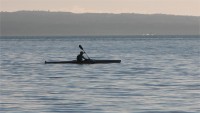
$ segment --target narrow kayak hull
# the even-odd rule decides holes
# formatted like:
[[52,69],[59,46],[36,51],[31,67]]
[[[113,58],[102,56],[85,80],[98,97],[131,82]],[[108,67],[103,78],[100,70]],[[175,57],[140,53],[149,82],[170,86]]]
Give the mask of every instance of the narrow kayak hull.
[[89,60],[81,62],[77,62],[76,60],[71,60],[73,61],[45,61],[45,64],[100,64],[115,63],[119,63],[122,61],[120,60]]

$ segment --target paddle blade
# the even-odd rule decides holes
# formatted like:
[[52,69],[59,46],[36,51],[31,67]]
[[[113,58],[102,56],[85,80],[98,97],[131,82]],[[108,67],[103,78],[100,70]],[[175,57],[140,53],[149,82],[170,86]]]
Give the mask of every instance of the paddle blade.
[[83,49],[81,45],[80,44],[79,47],[82,51]]

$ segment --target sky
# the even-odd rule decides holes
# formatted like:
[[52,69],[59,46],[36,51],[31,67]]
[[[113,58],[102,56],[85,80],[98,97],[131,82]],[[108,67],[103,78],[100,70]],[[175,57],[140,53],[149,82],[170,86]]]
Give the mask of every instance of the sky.
[[72,12],[76,13],[106,13],[131,13],[152,14],[164,14],[183,15],[200,16],[200,0],[0,0],[0,11],[6,11],[10,12],[22,10],[31,10],[52,11]]

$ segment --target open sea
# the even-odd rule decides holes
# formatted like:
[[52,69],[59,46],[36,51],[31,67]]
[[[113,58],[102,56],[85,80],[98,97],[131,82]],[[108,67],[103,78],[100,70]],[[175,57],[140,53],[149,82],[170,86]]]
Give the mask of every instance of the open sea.
[[[0,112],[3,113],[88,113],[200,113],[200,36],[153,36],[150,35],[146,36],[74,36],[50,37],[46,36],[40,37],[38,36],[24,37],[17,36],[7,37],[0,36]],[[120,64],[86,64],[82,65],[78,64],[44,64],[45,61],[54,60],[62,61],[67,60],[75,60],[80,51],[79,46],[80,43],[89,56],[93,59],[122,60]]]

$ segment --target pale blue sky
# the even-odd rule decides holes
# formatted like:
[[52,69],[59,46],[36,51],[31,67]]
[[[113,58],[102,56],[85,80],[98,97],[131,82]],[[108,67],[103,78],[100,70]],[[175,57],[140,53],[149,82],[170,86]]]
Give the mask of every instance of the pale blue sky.
[[164,14],[185,15],[189,15],[200,16],[200,0],[0,0],[0,11],[8,11],[29,10],[43,10],[48,11],[46,10],[55,11],[62,11],[80,13],[90,12],[101,13],[136,13],[149,14],[160,13]]

